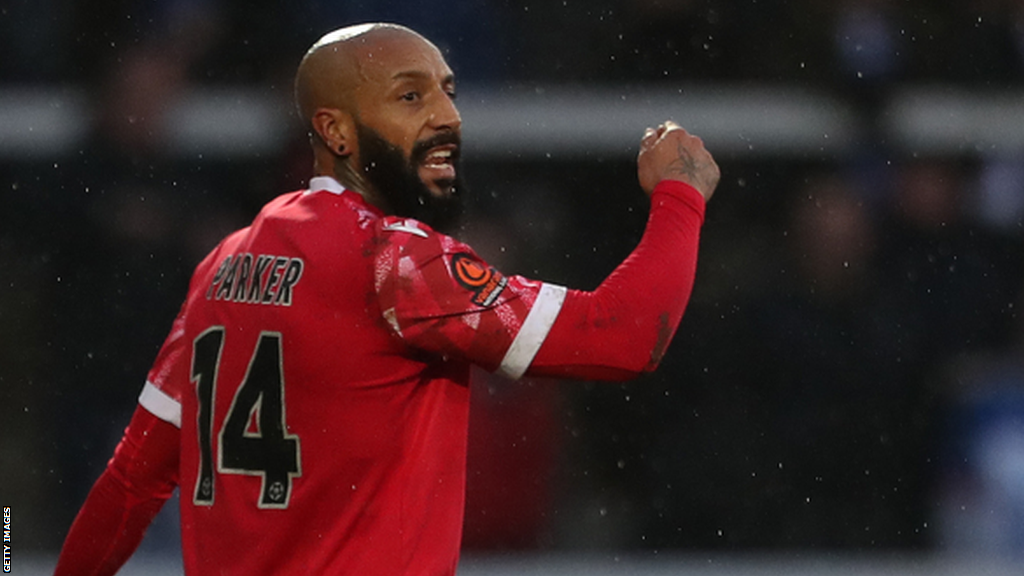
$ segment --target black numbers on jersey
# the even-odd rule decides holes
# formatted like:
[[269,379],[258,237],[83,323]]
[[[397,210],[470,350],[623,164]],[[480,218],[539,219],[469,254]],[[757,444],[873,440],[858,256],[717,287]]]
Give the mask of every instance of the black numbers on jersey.
[[193,501],[197,504],[212,505],[213,497],[212,442],[211,436],[214,389],[224,336],[224,328],[214,328],[204,332],[194,342],[192,364],[192,381],[196,383],[196,389],[198,400],[198,409],[197,420],[200,456],[200,468]]
[[[286,433],[282,343],[280,333],[263,332],[252,355],[246,374],[236,392],[223,425],[218,435],[217,468],[218,473],[256,475],[262,476],[262,486],[258,506],[262,508],[286,508],[289,502],[293,477],[301,475],[299,438]],[[196,505],[212,505],[214,501],[213,438],[214,402],[225,335],[224,327],[212,327],[198,336],[193,343],[192,380],[195,384],[198,401],[197,419],[200,463],[193,501]]]

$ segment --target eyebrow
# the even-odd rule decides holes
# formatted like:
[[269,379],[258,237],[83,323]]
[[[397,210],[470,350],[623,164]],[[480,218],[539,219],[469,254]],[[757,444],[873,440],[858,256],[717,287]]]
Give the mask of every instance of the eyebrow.
[[[403,71],[397,73],[392,76],[392,80],[409,79],[430,79],[430,74],[420,71]],[[454,83],[454,74],[449,74],[442,79],[442,84],[447,84]]]

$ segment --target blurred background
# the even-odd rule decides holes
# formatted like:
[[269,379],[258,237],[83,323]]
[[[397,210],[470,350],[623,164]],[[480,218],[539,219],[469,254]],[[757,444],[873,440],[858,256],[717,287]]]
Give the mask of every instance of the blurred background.
[[[623,385],[528,380],[515,384],[482,373],[475,376],[465,543],[468,561],[500,557],[665,558],[831,557],[842,558],[972,558],[1003,565],[1024,559],[1024,139],[1024,0],[837,0],[467,0],[442,4],[417,0],[4,0],[0,9],[0,506],[12,506],[16,554],[50,562],[128,420],[150,365],[185,294],[190,270],[225,233],[245,225],[268,199],[306,185],[312,162],[291,102],[291,76],[305,49],[325,32],[350,23],[383,20],[410,25],[442,47],[458,77],[471,212],[461,236],[502,270],[592,290],[639,241],[648,208],[634,176],[636,149],[644,128],[672,118],[706,140],[724,175],[707,214],[696,288],[685,318],[657,374]],[[178,546],[173,503],[152,527],[139,557],[172,559]]]

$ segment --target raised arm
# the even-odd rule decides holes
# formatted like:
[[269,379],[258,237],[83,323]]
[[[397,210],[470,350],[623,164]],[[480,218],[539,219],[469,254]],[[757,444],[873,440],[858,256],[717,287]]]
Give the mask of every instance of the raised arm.
[[641,186],[651,197],[651,212],[642,240],[628,258],[593,292],[569,291],[557,319],[531,365],[529,374],[594,379],[629,379],[657,367],[681,320],[694,284],[700,230],[703,220],[705,202],[713,193],[720,177],[719,169],[701,141],[672,122],[646,131],[638,158],[638,174]]
[[679,324],[694,282],[699,235],[706,200],[713,192],[719,177],[718,167],[700,140],[670,122],[645,134],[638,159],[640,185],[651,197],[651,214],[641,242],[629,257],[593,292],[578,291],[517,276],[506,277],[486,264],[465,244],[423,228],[413,221],[384,220],[380,227],[377,291],[383,313],[398,337],[412,346],[446,356],[458,356],[517,379],[522,373],[590,379],[625,379],[655,368]]

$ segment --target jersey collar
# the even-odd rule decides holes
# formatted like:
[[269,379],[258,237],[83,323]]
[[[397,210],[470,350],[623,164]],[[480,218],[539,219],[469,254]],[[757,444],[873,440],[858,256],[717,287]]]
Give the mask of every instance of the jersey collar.
[[346,191],[346,188],[334,178],[329,176],[317,176],[310,179],[309,186],[309,192],[312,193],[319,191],[326,191],[338,195],[340,195]]
[[340,196],[348,193],[347,198],[354,200],[361,206],[380,216],[384,215],[378,208],[367,202],[365,198],[357,192],[349,190],[331,176],[317,176],[310,179],[309,183],[309,187],[305,194],[312,194],[323,191]]

